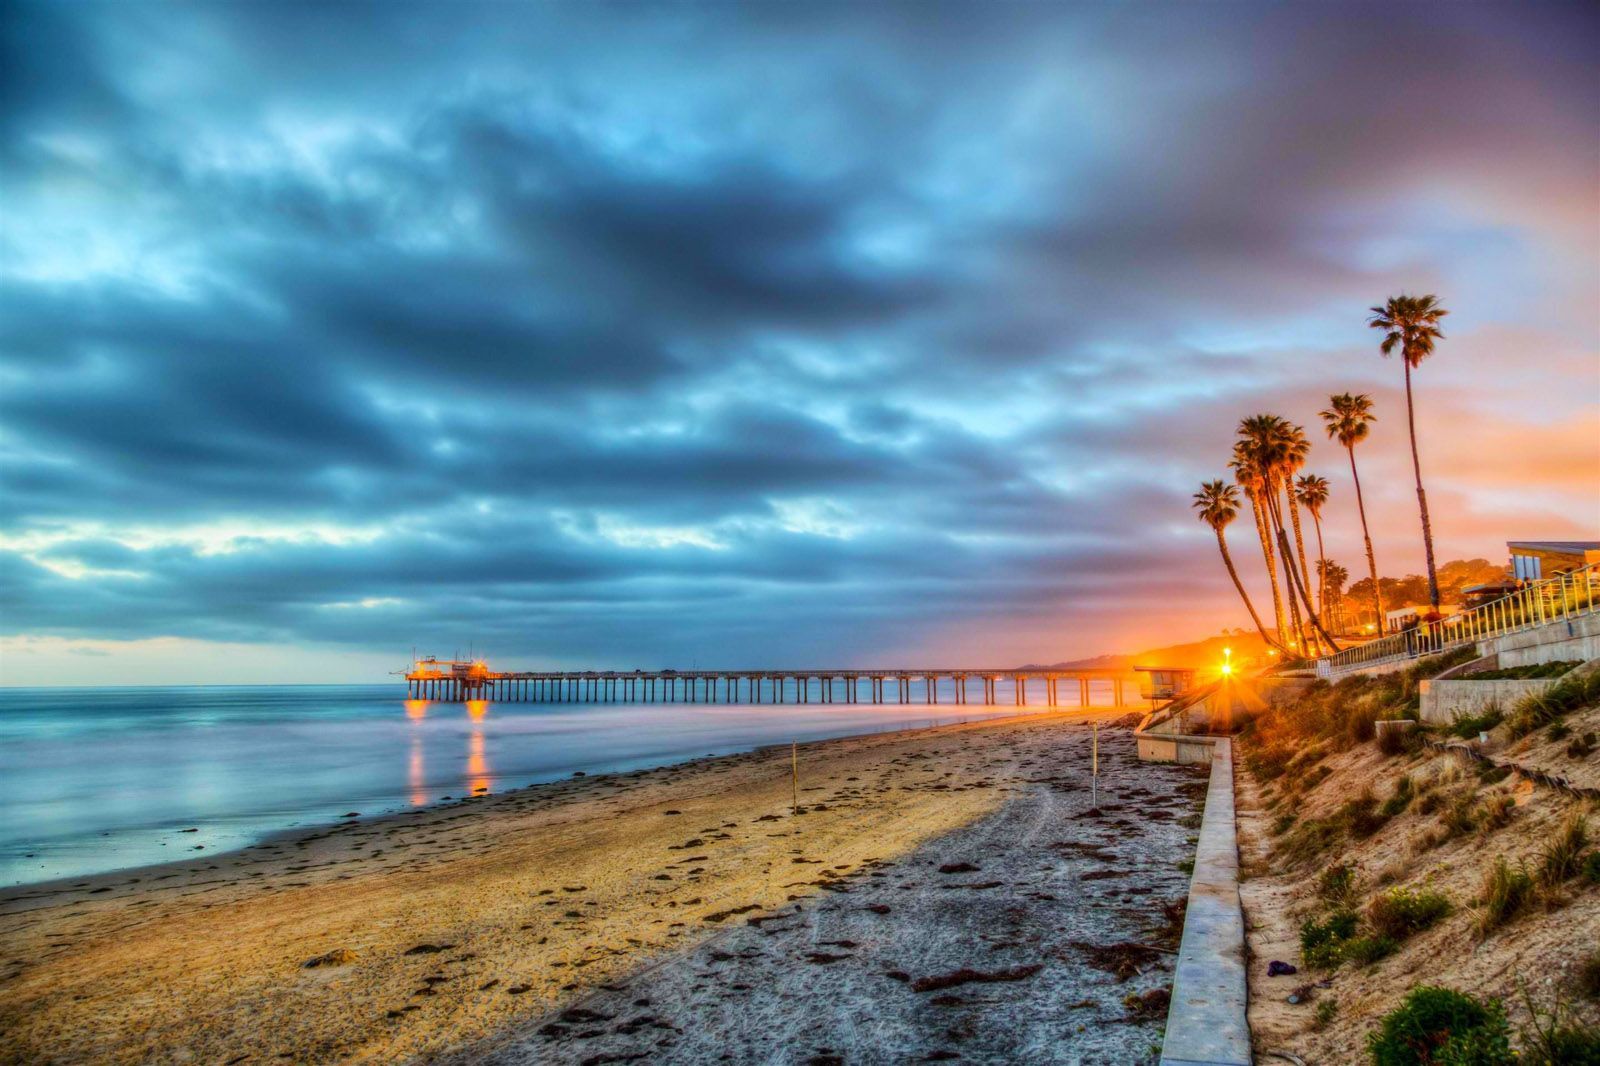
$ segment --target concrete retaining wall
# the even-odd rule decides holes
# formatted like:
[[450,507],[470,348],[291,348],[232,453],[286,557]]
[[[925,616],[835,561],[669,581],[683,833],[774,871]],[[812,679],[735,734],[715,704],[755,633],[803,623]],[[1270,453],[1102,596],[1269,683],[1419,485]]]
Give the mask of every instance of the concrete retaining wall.
[[1424,680],[1419,683],[1421,721],[1431,724],[1450,725],[1460,716],[1481,714],[1492,705],[1506,711],[1526,696],[1544,691],[1558,683],[1556,678],[1530,679],[1471,680],[1470,675],[1462,678]]
[[1600,612],[1551,623],[1482,642],[1481,649],[1485,654],[1499,655],[1499,665],[1506,668],[1567,660],[1585,662],[1600,657]]
[[1183,765],[1204,765],[1212,762],[1215,739],[1174,734],[1140,733],[1136,735],[1138,757],[1142,761],[1176,763]]
[[1252,1060],[1248,1023],[1244,924],[1238,889],[1238,856],[1235,825],[1233,769],[1230,740],[1218,737],[1213,743],[1212,767],[1161,1057],[1162,1066],[1249,1066]]

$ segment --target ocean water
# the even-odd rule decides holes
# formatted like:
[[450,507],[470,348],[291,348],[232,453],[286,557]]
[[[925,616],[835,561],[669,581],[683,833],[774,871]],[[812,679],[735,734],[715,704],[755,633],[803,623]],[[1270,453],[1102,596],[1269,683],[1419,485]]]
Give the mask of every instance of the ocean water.
[[366,817],[572,775],[649,767],[772,744],[1015,714],[1019,707],[952,704],[949,692],[936,704],[557,704],[406,701],[399,685],[133,688],[0,688],[0,885],[14,885],[167,862],[245,846],[281,830],[333,822],[354,811]]

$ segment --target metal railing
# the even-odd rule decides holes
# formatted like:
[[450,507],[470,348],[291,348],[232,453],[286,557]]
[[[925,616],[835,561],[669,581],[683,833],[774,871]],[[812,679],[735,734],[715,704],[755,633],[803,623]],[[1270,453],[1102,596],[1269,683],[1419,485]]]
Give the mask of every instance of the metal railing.
[[1576,570],[1533,582],[1506,596],[1452,616],[1393,634],[1318,660],[1316,666],[1318,676],[1329,679],[1358,668],[1437,654],[1463,645],[1599,611],[1596,595],[1600,590],[1600,564],[1590,564]]

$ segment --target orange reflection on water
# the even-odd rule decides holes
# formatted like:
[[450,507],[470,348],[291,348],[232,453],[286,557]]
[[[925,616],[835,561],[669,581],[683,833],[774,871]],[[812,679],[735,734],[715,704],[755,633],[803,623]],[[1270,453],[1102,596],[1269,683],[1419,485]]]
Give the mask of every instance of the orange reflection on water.
[[428,701],[424,700],[407,700],[405,703],[405,711],[408,718],[414,720],[420,720],[426,717]]
[[488,701],[484,700],[470,700],[466,702],[466,707],[470,718],[474,721],[480,721],[485,717],[488,707]]
[[413,736],[408,769],[408,782],[410,789],[410,802],[415,806],[424,806],[427,802],[427,794],[425,789],[424,762],[422,740],[420,736]]
[[474,728],[469,736],[469,753],[467,763],[468,785],[468,796],[480,795],[480,789],[486,791],[490,785],[489,770],[485,755],[485,740],[483,730]]

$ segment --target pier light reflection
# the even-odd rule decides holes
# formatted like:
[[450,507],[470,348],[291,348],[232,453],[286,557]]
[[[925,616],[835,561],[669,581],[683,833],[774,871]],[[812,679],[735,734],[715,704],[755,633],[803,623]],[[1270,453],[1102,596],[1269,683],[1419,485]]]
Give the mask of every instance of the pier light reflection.
[[486,716],[488,708],[488,701],[484,700],[470,700],[466,702],[466,707],[469,717],[474,721],[480,721]]
[[425,784],[424,750],[421,735],[413,735],[409,759],[408,772],[409,799],[413,806],[424,806],[427,802],[427,794]]
[[474,728],[469,737],[469,750],[467,764],[468,796],[480,795],[490,787],[490,774],[485,754],[485,738],[482,728]]
[[424,700],[405,700],[405,712],[408,718],[414,720],[420,720],[426,717],[428,701]]

